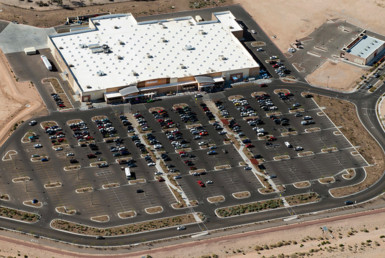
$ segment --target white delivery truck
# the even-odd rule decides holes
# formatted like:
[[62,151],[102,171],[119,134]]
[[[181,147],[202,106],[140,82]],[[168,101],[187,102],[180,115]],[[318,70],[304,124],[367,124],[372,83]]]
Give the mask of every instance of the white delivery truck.
[[46,67],[49,71],[52,71],[52,65],[46,56],[42,55],[41,54],[41,58]]
[[130,180],[131,179],[131,175],[130,168],[128,167],[125,168],[125,173],[127,180]]

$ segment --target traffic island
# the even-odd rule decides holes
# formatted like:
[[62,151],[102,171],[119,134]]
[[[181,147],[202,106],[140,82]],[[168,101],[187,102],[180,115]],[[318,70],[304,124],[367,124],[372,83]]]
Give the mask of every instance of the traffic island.
[[98,115],[100,116],[95,116],[90,119],[94,122],[96,122],[98,119],[99,121],[104,119],[108,119],[108,117],[104,115]]
[[2,157],[2,161],[10,161],[12,160],[12,156],[16,155],[17,153],[18,152],[14,150],[11,150],[7,151],[7,153]]
[[263,91],[258,91],[260,92],[255,92],[251,93],[251,96],[254,98],[260,97],[264,95],[269,95],[267,93]]
[[26,182],[31,180],[30,177],[26,176],[21,177],[13,178],[12,181],[14,183],[19,183]]
[[194,169],[196,170],[191,170],[190,169],[189,174],[192,175],[195,173],[200,173],[204,172],[202,173],[206,172],[206,169]]
[[33,141],[38,138],[36,133],[32,131],[28,131],[30,132],[26,132],[22,138],[21,141],[23,143],[29,143]]
[[325,148],[321,149],[321,152],[324,153],[329,153],[336,152],[339,150],[335,147],[327,147],[329,148]]
[[317,202],[321,200],[320,196],[316,193],[315,192],[311,192],[309,193],[301,194],[289,196],[285,197],[285,199],[290,206],[313,203]]
[[37,214],[24,211],[6,207],[2,206],[0,206],[0,217],[4,218],[9,219],[15,220],[27,223],[33,223],[37,222],[40,218],[41,217]]
[[225,197],[222,195],[218,195],[220,196],[215,196],[209,197],[208,196],[207,201],[212,204],[217,203],[223,202],[225,201]]
[[[185,225],[199,223],[193,213],[187,214],[142,222],[127,224],[114,227],[102,228],[93,227],[68,221],[67,220],[57,219],[52,220],[50,224],[51,228],[62,231],[66,231],[72,233],[83,235],[92,236],[120,236],[135,233],[147,232],[164,228],[168,228],[175,227],[181,225]],[[204,217],[202,213],[195,213],[200,218]]]
[[240,192],[232,193],[232,196],[237,199],[242,199],[249,198],[251,195],[252,194],[248,191],[242,191]]
[[54,126],[58,126],[57,122],[55,121],[44,121],[40,123],[41,128],[44,130],[47,128]]
[[79,194],[81,193],[84,193],[93,192],[93,187],[82,187],[84,188],[79,188],[74,191]]
[[286,94],[291,94],[290,90],[286,89],[275,89],[274,91],[274,95],[275,93],[277,95],[281,93]]
[[158,214],[163,212],[163,207],[161,206],[155,206],[153,207],[145,208],[145,212],[148,214]]
[[137,214],[135,210],[131,210],[127,211],[121,212],[118,213],[118,217],[121,219],[125,219],[132,218],[136,217]]
[[76,214],[76,210],[74,209],[67,209],[66,206],[59,206],[61,207],[56,207],[55,210],[57,213],[68,215],[74,215]]
[[107,163],[106,161],[98,161],[90,163],[90,167],[98,167],[99,165]]
[[266,117],[271,118],[269,117],[274,116],[279,117],[277,116],[282,116],[282,113],[278,111],[274,111],[276,112],[270,112],[266,113]]
[[183,108],[181,109],[188,107],[188,104],[184,103],[177,103],[179,104],[174,104],[172,107],[172,108],[175,112],[178,108]]
[[68,172],[69,171],[79,170],[81,167],[81,165],[72,165],[68,166],[65,166],[63,169]]
[[361,154],[357,151],[352,151],[351,154],[352,156],[356,156]]
[[95,216],[90,218],[90,220],[96,222],[101,223],[105,223],[110,221],[110,217],[107,215],[103,215],[99,216]]
[[231,95],[233,96],[229,96],[228,99],[228,100],[232,102],[234,100],[238,100],[244,98],[244,96],[242,95]]
[[111,183],[107,184],[103,184],[102,187],[104,189],[108,189],[120,187],[120,184],[118,183]]
[[73,120],[69,120],[65,123],[69,126],[72,124],[76,124],[84,122],[82,119],[71,119]]
[[40,208],[44,205],[41,202],[35,199],[36,200],[28,200],[23,202],[23,205],[35,208]]
[[298,132],[296,131],[289,131],[291,132],[288,131],[286,132],[282,132],[281,135],[282,136],[297,135],[298,135]]
[[337,136],[340,135],[341,135],[343,134],[339,131],[334,131],[333,134]]
[[128,181],[129,185],[134,185],[140,183],[146,183],[146,179],[137,179],[133,180],[130,180]]
[[317,112],[317,115],[320,116],[324,116],[326,115],[322,112]]
[[303,181],[299,182],[293,183],[293,186],[298,189],[302,189],[310,187],[311,185],[310,181]]
[[262,47],[266,46],[266,43],[262,41],[254,41],[249,44],[253,47]]
[[321,131],[321,128],[317,127],[312,127],[314,128],[309,128],[305,129],[305,132],[308,133],[318,132]]
[[319,183],[324,184],[330,184],[335,182],[335,178],[333,177],[325,177],[318,179]]
[[0,200],[3,201],[9,201],[10,200],[10,196],[7,194],[0,194]]
[[50,183],[44,184],[44,187],[47,189],[53,188],[62,187],[62,183],[60,182],[54,182]]
[[42,159],[46,159],[49,160],[49,157],[45,155],[42,155],[38,157],[33,157],[29,160],[32,162],[41,162]]
[[305,112],[305,109],[303,108],[295,108],[297,109],[289,110],[290,115],[291,114],[300,112],[303,113]]
[[230,165],[226,164],[228,165],[222,165],[216,166],[215,165],[214,170],[218,171],[217,170],[231,169],[231,165]]
[[241,215],[254,213],[262,211],[274,209],[284,207],[283,199],[282,201],[280,198],[274,198],[276,199],[272,199],[263,201],[254,202],[238,205],[225,207],[216,209],[215,213],[217,217],[222,218],[237,216]]
[[356,176],[356,172],[355,169],[351,168],[350,169],[346,169],[345,173],[342,174],[343,179],[347,180],[351,180]]
[[290,156],[288,155],[279,155],[281,156],[277,156],[273,157],[274,162],[275,161],[288,160],[290,159]]
[[305,152],[300,152],[296,155],[299,157],[303,157],[312,156],[314,155],[314,152],[312,151],[303,151]]

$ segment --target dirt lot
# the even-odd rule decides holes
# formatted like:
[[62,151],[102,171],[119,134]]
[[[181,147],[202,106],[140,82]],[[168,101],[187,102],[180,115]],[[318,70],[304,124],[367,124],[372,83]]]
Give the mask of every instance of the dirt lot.
[[15,129],[15,124],[19,123],[35,116],[47,114],[45,107],[42,100],[35,87],[28,82],[17,82],[4,54],[0,51],[0,78],[1,76],[0,85],[0,122],[3,126],[0,130],[0,145],[2,145],[10,135],[12,130]]
[[[72,16],[109,12],[114,13],[132,13],[135,17],[152,15],[156,14],[182,11],[190,9],[190,0],[165,0],[143,1],[138,1],[116,0],[112,3],[108,0],[68,1],[70,0],[63,0],[63,4],[70,2],[80,4],[82,1],[86,6],[72,10],[61,8],[58,9],[56,4],[51,5],[48,7],[39,8],[37,4],[32,2],[32,7],[44,11],[39,11],[28,9],[30,6],[26,0],[24,0],[25,3],[17,1],[17,7],[9,5],[10,4],[15,3],[15,0],[0,0],[0,8],[3,12],[0,12],[0,19],[11,21],[16,21],[20,23],[27,24],[39,27],[50,27],[60,25],[65,23],[67,17]],[[233,0],[216,0],[206,4],[207,7],[213,7],[231,4]],[[203,0],[196,0],[195,2],[203,3]],[[109,3],[104,5],[103,3]]]
[[313,85],[331,88],[342,91],[351,91],[355,89],[356,83],[364,72],[365,71],[361,68],[346,63],[340,62],[327,61],[311,74],[306,77],[308,82]]
[[[375,166],[366,167],[367,177],[362,183],[354,186],[350,186],[338,189],[332,189],[330,192],[335,196],[344,196],[366,189],[380,178],[385,168],[385,156],[377,142],[370,136],[357,117],[355,107],[352,103],[323,96],[315,95],[314,100],[322,107],[326,107],[325,112],[334,123],[338,126],[342,126],[340,130],[351,142],[355,146],[361,146],[357,149],[370,164],[375,164]],[[341,114],[345,114],[342,117]]]
[[328,19],[341,18],[353,24],[384,35],[385,31],[384,20],[380,19],[385,11],[385,0],[339,0],[337,5],[335,0],[311,1],[306,0],[288,1],[279,0],[261,1],[249,0],[234,0],[235,3],[240,3],[252,16],[269,36],[277,35],[273,40],[276,44],[283,52],[288,52],[289,44],[308,35]]

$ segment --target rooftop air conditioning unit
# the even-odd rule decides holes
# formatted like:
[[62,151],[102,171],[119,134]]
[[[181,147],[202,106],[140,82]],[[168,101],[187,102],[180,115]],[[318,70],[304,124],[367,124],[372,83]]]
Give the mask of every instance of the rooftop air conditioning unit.
[[151,54],[147,53],[147,58],[153,58],[153,56]]
[[194,47],[190,45],[186,45],[185,48],[187,50],[195,50],[195,48]]
[[125,45],[126,44],[122,41],[119,41],[120,46],[121,45]]
[[185,65],[181,64],[180,63],[180,68],[183,69],[187,69],[187,67]]
[[102,71],[97,71],[97,74],[98,76],[102,76],[107,75]]
[[133,73],[132,71],[133,76],[139,76],[139,74],[138,73],[133,71]]

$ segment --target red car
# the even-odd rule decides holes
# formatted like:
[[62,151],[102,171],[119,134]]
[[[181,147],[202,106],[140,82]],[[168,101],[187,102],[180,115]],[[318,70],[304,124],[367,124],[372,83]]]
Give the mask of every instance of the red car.
[[159,177],[158,180],[158,182],[164,182],[165,181],[163,177]]
[[64,108],[66,106],[63,104],[59,104],[59,107]]
[[272,65],[273,68],[278,68],[280,66],[277,64]]
[[255,146],[252,144],[248,144],[247,143],[246,148],[251,148]]
[[180,151],[179,154],[186,154],[186,152],[184,151]]
[[268,141],[273,141],[277,140],[277,138],[272,136],[268,138]]
[[197,181],[197,182],[201,187],[205,187],[205,184],[200,180]]

